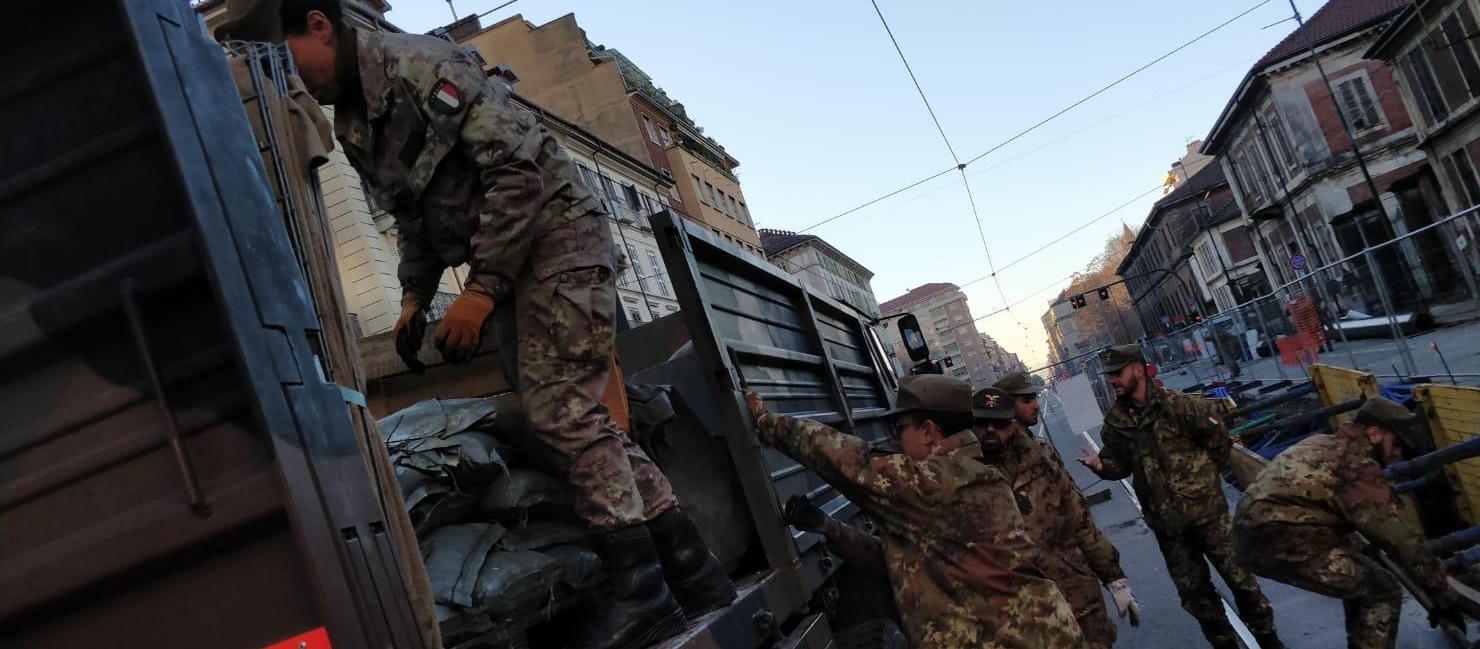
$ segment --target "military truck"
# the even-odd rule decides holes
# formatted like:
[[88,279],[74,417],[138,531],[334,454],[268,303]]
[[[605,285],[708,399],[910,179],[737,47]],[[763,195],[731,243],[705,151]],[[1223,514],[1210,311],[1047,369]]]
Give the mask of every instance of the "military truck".
[[[335,366],[329,313],[306,277],[325,264],[285,221],[262,157],[274,144],[253,137],[218,45],[207,38],[187,4],[169,0],[120,0],[76,5],[61,19],[41,5],[19,6],[0,26],[0,60],[12,73],[0,88],[0,252],[0,411],[8,416],[0,441],[0,647],[424,647],[405,584],[417,550],[398,546],[383,499],[393,491],[362,455],[363,409],[385,413],[428,396],[499,398],[497,349],[485,349],[472,366],[435,366],[420,378],[374,365],[385,356],[376,339],[365,341],[365,367]],[[870,439],[883,439],[896,385],[882,346],[865,318],[764,262],[668,213],[651,218],[682,311],[619,335],[619,363],[628,383],[666,385],[681,406],[661,463],[737,582],[741,596],[732,606],[698,621],[670,647],[827,646],[838,565],[817,536],[798,532],[782,523],[781,502],[802,494],[836,517],[851,518],[853,507],[812,473],[757,443],[740,392],[756,388],[778,412],[801,413]],[[453,647],[520,645],[540,619],[483,619],[473,611],[459,614]],[[370,378],[362,392],[352,386],[361,372]]]

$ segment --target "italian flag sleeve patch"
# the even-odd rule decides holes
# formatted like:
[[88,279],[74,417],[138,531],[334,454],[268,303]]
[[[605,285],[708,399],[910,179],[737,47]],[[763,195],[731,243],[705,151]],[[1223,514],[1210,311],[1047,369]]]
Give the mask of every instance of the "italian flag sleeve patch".
[[442,77],[433,87],[428,100],[428,107],[436,112],[444,114],[454,114],[461,110],[463,103],[460,92],[455,84]]

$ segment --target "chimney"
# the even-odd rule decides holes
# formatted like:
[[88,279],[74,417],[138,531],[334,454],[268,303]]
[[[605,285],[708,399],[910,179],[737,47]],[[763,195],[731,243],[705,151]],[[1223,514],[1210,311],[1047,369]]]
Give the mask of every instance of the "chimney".
[[515,73],[506,65],[500,64],[487,69],[486,76],[490,81],[502,84],[511,94],[515,92],[515,86],[519,79]]

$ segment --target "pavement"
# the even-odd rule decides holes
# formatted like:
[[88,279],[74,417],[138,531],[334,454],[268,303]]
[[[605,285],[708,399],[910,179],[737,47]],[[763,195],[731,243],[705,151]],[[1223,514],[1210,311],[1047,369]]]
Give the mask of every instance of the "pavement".
[[[1458,384],[1480,385],[1480,319],[1442,327],[1407,337],[1407,344],[1419,375],[1426,375],[1436,382],[1448,382],[1452,372]],[[1394,378],[1396,374],[1409,374],[1404,368],[1399,343],[1391,338],[1375,338],[1342,342],[1337,338],[1334,351],[1319,354],[1318,362],[1363,370],[1377,375],[1380,380]],[[1240,380],[1274,380],[1302,378],[1307,374],[1302,366],[1282,366],[1275,357],[1242,362]],[[1183,387],[1210,381],[1221,375],[1210,360],[1201,361],[1166,371],[1160,376],[1169,387]],[[1431,343],[1437,346],[1438,353],[1431,348]],[[1227,378],[1226,371],[1220,378]]]
[[[1128,486],[1118,481],[1103,481],[1074,460],[1086,445],[1083,433],[1069,428],[1066,406],[1051,392],[1043,392],[1042,430],[1057,448],[1074,480],[1087,496],[1109,488],[1112,498],[1090,508],[1096,522],[1120,551],[1122,564],[1142,610],[1142,626],[1132,628],[1126,619],[1115,620],[1120,628],[1116,648],[1168,648],[1189,649],[1208,646],[1193,618],[1180,608],[1180,600],[1170,579],[1157,542],[1143,520]],[[1346,646],[1343,611],[1340,601],[1260,578],[1261,586],[1274,608],[1278,633],[1289,649],[1334,649]],[[1397,646],[1404,649],[1448,649],[1450,645],[1443,633],[1429,628],[1426,613],[1410,598],[1405,598]],[[1230,608],[1233,599],[1216,575],[1214,579]],[[1225,484],[1225,491],[1231,506],[1239,497],[1237,490]],[[1099,445],[1099,428],[1084,431]],[[1106,604],[1113,618],[1115,609],[1106,591]]]

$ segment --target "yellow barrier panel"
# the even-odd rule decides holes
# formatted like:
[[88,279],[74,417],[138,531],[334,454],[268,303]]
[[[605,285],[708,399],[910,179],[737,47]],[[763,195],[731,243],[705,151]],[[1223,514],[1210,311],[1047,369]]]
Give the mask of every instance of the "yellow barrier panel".
[[[1414,394],[1420,405],[1419,413],[1424,416],[1436,447],[1442,448],[1480,436],[1480,388],[1426,384],[1415,387]],[[1455,487],[1457,504],[1461,514],[1470,525],[1480,524],[1480,458],[1472,458],[1447,465],[1445,472],[1451,484]]]
[[[1335,366],[1320,364],[1315,364],[1308,369],[1323,403],[1327,407],[1357,399],[1364,395],[1370,398],[1379,396],[1376,379],[1372,374]],[[1330,416],[1329,421],[1330,430],[1335,431],[1342,424],[1354,418],[1353,411]]]

